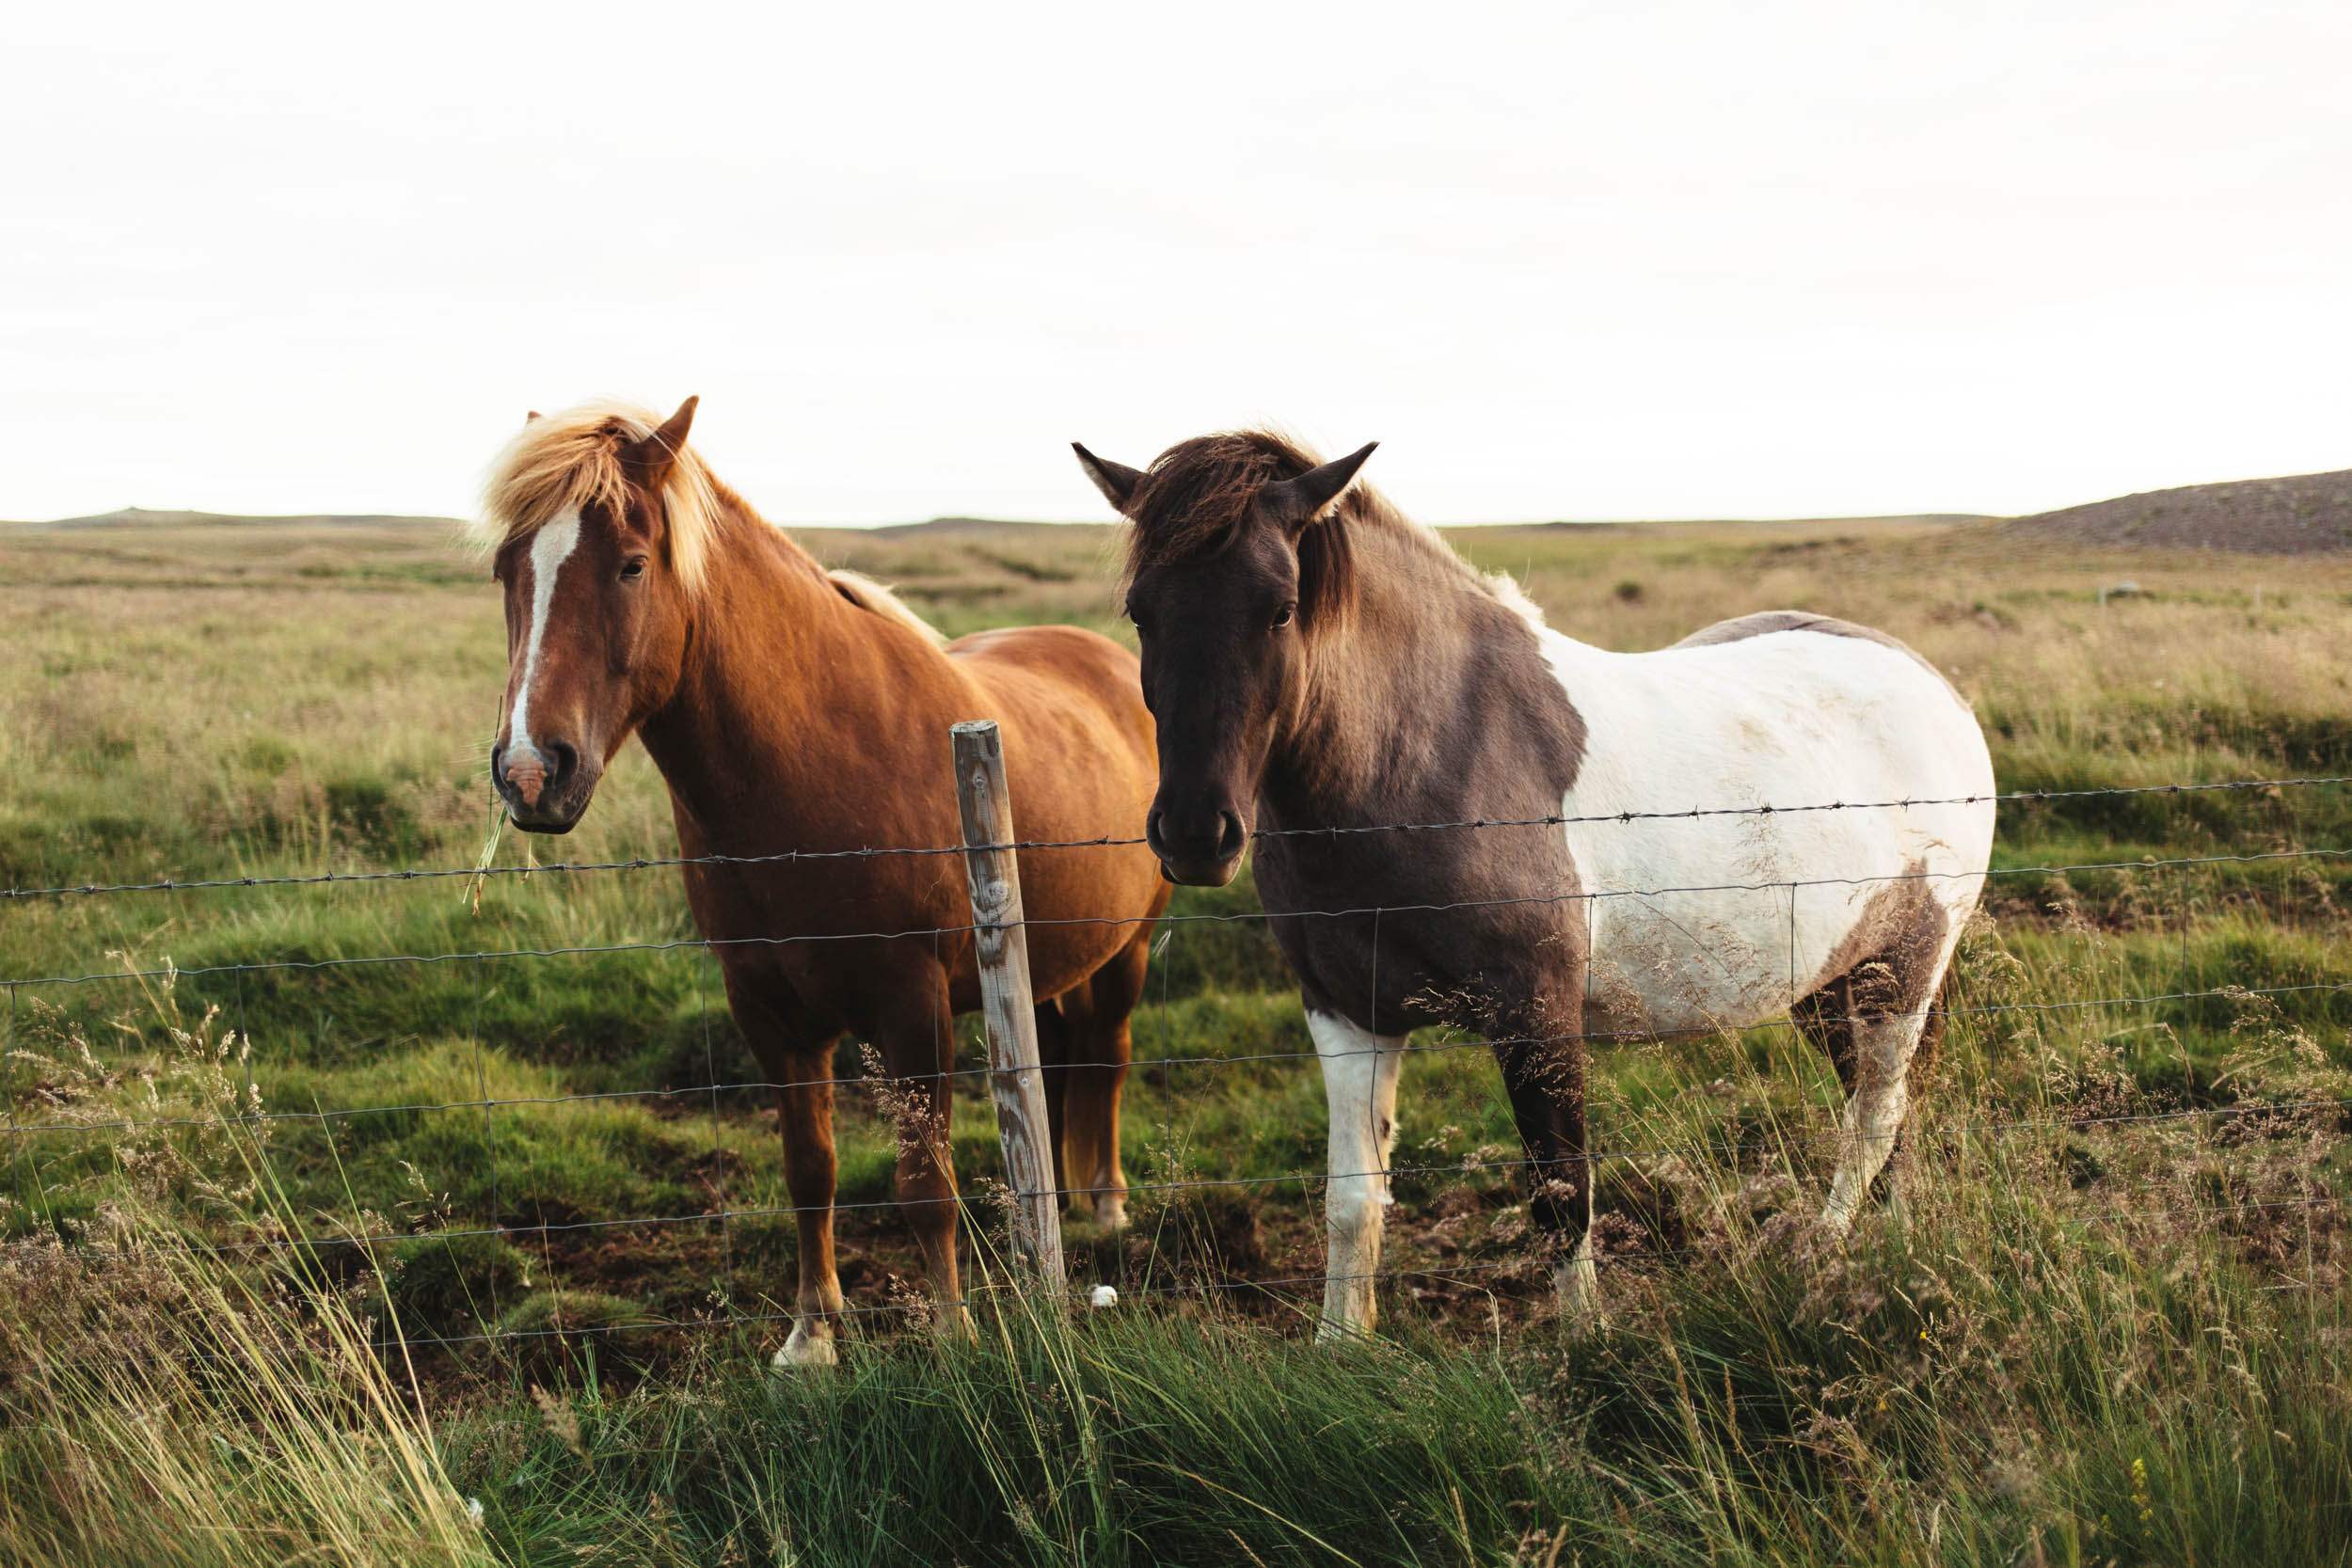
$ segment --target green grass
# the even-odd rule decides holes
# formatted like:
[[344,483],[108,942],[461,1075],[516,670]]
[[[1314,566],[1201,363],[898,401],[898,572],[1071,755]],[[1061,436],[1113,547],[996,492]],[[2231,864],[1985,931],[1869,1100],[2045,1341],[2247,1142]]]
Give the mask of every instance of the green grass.
[[[1602,1167],[1605,1333],[1570,1341],[1546,1313],[1507,1105],[1477,1042],[1430,1032],[1406,1068],[1382,1340],[1341,1354],[1312,1348],[1313,1309],[1319,1267],[1323,1093],[1279,953],[1253,919],[1179,919],[1154,956],[1125,1114],[1137,1224],[1122,1238],[1070,1227],[1076,1269],[1121,1286],[1125,1306],[1070,1323],[990,1288],[972,1346],[869,1312],[835,1374],[774,1387],[758,1369],[780,1339],[796,1247],[772,1127],[750,1056],[691,934],[673,871],[356,883],[0,901],[6,975],[103,977],[8,990],[6,1086],[16,1125],[0,1203],[0,1561],[368,1560],[349,1512],[390,1452],[422,1481],[391,1494],[432,1554],[532,1562],[2323,1562],[2350,1560],[2344,1201],[2352,1194],[2348,858],[2265,855],[2352,847],[2352,789],[2333,787],[2016,802],[2003,809],[1989,911],[1963,953],[1950,1038],[1919,1108],[1907,1213],[1827,1254],[1811,1239],[1836,1113],[1834,1077],[1783,1025],[1597,1054],[1592,1102]],[[437,535],[205,527],[86,540],[0,535],[21,610],[0,690],[0,882],[27,886],[471,865],[486,834],[482,757],[503,669],[495,594]],[[1610,646],[1654,646],[1717,617],[1795,603],[1883,626],[1920,646],[1978,704],[2003,788],[2055,790],[2352,771],[2342,626],[2352,565],[2061,552],[1972,530],[1480,531],[1463,538],[1482,564],[1521,571],[1558,626]],[[1068,618],[1114,631],[1099,531],[821,537],[825,558],[896,578],[949,629]],[[917,1269],[888,1199],[893,1131],[853,1088],[841,1096],[843,1275],[855,1306],[891,1309]],[[310,1338],[320,1386],[421,1396],[247,1401],[196,1374],[214,1318]],[[675,852],[660,782],[632,749],[572,838],[499,849],[594,862]],[[108,1321],[138,1323],[161,1350],[129,1384],[37,1374]],[[952,1152],[967,1194],[998,1170],[988,1102],[966,1079]],[[172,1239],[251,1244],[297,1231],[312,1244],[231,1254],[255,1266],[170,1274]],[[151,1472],[214,1497],[179,1529],[119,1476]],[[1248,880],[1177,895],[1180,917],[1250,915]],[[380,965],[334,959],[618,946],[626,951]],[[486,1528],[444,1540],[449,1497],[479,1497]],[[2097,585],[2124,575],[2154,592],[2099,610]],[[981,1256],[1000,1219],[983,1199],[968,1214]],[[240,1456],[318,1454],[318,1475]]]

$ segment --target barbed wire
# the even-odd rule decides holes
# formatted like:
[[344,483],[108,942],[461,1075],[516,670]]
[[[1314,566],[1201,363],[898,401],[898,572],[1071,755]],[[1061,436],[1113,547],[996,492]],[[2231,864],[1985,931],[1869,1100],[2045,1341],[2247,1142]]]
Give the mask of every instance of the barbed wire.
[[[723,1083],[706,1061],[706,1083],[686,1087],[496,1097],[485,1092],[469,1100],[199,1117],[24,1122],[17,1116],[22,1091],[8,1090],[10,1149],[20,1162],[26,1139],[38,1135],[122,1132],[182,1127],[309,1121],[326,1125],[359,1117],[480,1109],[487,1128],[493,1108],[710,1096],[719,1207],[716,1211],[548,1222],[505,1224],[495,1211],[487,1227],[322,1236],[284,1235],[258,1241],[159,1248],[151,1243],[118,1246],[50,1233],[0,1243],[0,1251],[64,1245],[89,1254],[174,1252],[213,1255],[301,1252],[483,1238],[548,1238],[717,1223],[731,1247],[733,1223],[952,1204],[961,1212],[977,1201],[961,1195],[903,1202],[896,1198],[741,1208],[728,1204],[724,1185],[727,1151],[718,1095],[788,1088],[826,1089],[987,1078],[1006,1069],[991,1066],[909,1074],[891,1081],[868,1075],[781,1083],[764,1079]],[[2312,847],[2253,852],[2020,866],[1648,888],[1599,888],[1550,895],[1327,910],[1029,920],[1031,926],[1112,926],[1327,919],[1581,902],[1589,910],[1600,899],[1788,890],[1792,903],[1799,888],[2118,871],[2149,871],[2216,865],[2341,859],[2352,849]],[[0,979],[13,1011],[17,989],[86,985],[113,980],[173,980],[278,971],[334,971],[361,966],[528,960],[692,949],[706,954],[739,947],[833,942],[890,942],[970,935],[982,927],[968,923],[899,930],[666,940],[449,953],[357,955]],[[1104,837],[1086,840],[1023,840],[1005,845],[800,851],[756,856],[643,857],[621,861],[466,868],[418,868],[307,875],[0,890],[0,900],[191,890],[637,870],[664,866],[744,865],[871,859],[890,855],[957,855],[979,849],[1046,850],[1134,846],[1141,840]],[[1919,807],[2329,785],[2352,783],[2350,775],[2000,794],[1940,799],[1735,807],[1326,828],[1261,830],[1253,839],[1536,827]],[[1395,1181],[1581,1167],[1594,1173],[1604,1164],[1721,1153],[1722,1143],[1703,1141],[1680,1147],[1587,1150],[1573,1156],[1509,1159],[1473,1154],[1455,1164],[1383,1164],[1377,1169],[1171,1179],[1127,1183],[1124,1195],[1277,1187],[1375,1179]],[[1962,1136],[2005,1137],[2026,1131],[2280,1117],[2352,1108],[2352,1100],[2309,1099],[2090,1116],[2062,1116],[1912,1128],[1913,1136],[1946,1143]],[[1523,1045],[1652,1039],[1651,1030],[1623,1030],[1486,1039],[1452,1038],[1348,1052],[1304,1050],[1191,1056],[1169,1053],[1122,1064],[1067,1061],[1043,1065],[1041,1070],[1114,1066],[1161,1070],[1165,1084],[1176,1070],[1369,1054],[1502,1050]],[[2352,990],[2350,979],[2254,987],[2229,986],[2126,996],[1925,1007],[1870,1015],[1884,1019],[2048,1012]],[[1532,1256],[1489,1262],[1380,1270],[1363,1274],[1196,1282],[1135,1290],[1133,1299],[1324,1284],[1330,1280],[1394,1280],[1528,1271],[1548,1260]],[[744,1328],[790,1321],[797,1313],[721,1316],[396,1339],[399,1349],[594,1336],[647,1329]],[[2181,1206],[2054,1216],[2071,1225],[2161,1216],[2233,1214],[2342,1204],[2330,1196],[2197,1208]],[[1783,1145],[1852,1140],[1850,1131],[1774,1127],[1772,1136]],[[854,1306],[824,1317],[945,1310],[971,1303]],[[1667,1252],[1612,1252],[1598,1260],[1611,1265],[1687,1256],[1697,1248]],[[12,1045],[9,1060],[33,1054]],[[1073,1186],[1073,1196],[1105,1190]]]
[[[1191,1056],[1165,1055],[1106,1063],[1078,1060],[1041,1063],[1034,1069],[1009,1069],[987,1065],[913,1072],[893,1079],[871,1074],[790,1080],[745,1079],[644,1088],[579,1091],[557,1095],[485,1096],[455,1101],[399,1102],[382,1105],[236,1113],[232,1115],[15,1123],[0,1132],[11,1139],[39,1133],[149,1131],[179,1127],[299,1121],[323,1123],[373,1116],[404,1116],[450,1111],[644,1100],[660,1101],[786,1090],[892,1089],[903,1085],[985,1079],[1006,1072],[1034,1070],[1043,1074],[1117,1067],[1133,1073],[1289,1062],[1500,1051],[1517,1047],[1600,1042],[1613,1044],[1652,1039],[1650,1032],[1625,1029],[1499,1037],[1469,1037],[1335,1051],[1313,1049]],[[2273,988],[2225,987],[2200,991],[2037,1004],[2011,1003],[1873,1013],[1874,1019],[1945,1018],[2029,1010],[2062,1010],[2185,1000],[2228,1000],[2323,990],[2352,990],[2352,980]],[[2352,1103],[2347,1101],[2252,1102],[2178,1113],[2197,1116]],[[2063,1117],[2030,1125],[2090,1125],[2111,1117]],[[1955,1127],[1949,1131],[1985,1131],[2024,1122]],[[1740,1028],[1781,1029],[1787,1024],[1772,1021]]]
[[[940,856],[995,850],[1034,851],[1145,846],[1146,838],[1104,835],[1086,839],[1018,840],[1001,844],[848,847],[835,849],[787,850],[754,855],[643,856],[621,860],[453,867],[425,867],[104,883],[89,880],[47,887],[0,889],[0,901],[147,893],[502,877],[636,871],[670,867],[781,865],[901,856]],[[1640,811],[1406,823],[1256,829],[1249,834],[1252,841],[1652,821],[1679,821],[1731,816],[1766,816],[1851,811],[2054,801],[2100,797],[2129,797],[2325,786],[2352,783],[2352,774],[2057,790],[2028,790],[1952,797]]]
[[[1104,927],[1350,918],[1389,913],[1443,913],[1473,910],[1718,893],[1790,891],[1817,887],[1869,887],[1894,883],[2120,870],[2162,870],[2193,866],[2352,857],[2352,848],[2310,847],[2286,850],[1994,868],[1978,871],[1926,871],[1632,889],[1598,889],[1493,898],[1396,905],[1367,905],[1336,910],[1268,911],[1122,916],[1029,917],[1019,923],[1025,927]],[[55,975],[0,977],[0,990],[78,985],[123,979],[167,979],[288,970],[313,971],[398,963],[421,964],[794,944],[803,942],[892,942],[976,934],[982,927],[969,922],[941,926],[850,932],[813,932],[726,938],[701,937],[537,948],[492,949],[428,954],[361,955],[314,959],[285,959]]]
[[[938,1198],[904,1200],[896,1197],[819,1204],[726,1208],[691,1213],[569,1221],[499,1223],[470,1228],[388,1231],[163,1247],[79,1243],[79,1249],[97,1255],[235,1255],[292,1248],[324,1250],[435,1240],[454,1241],[516,1236],[537,1238],[644,1227],[662,1227],[747,1220],[955,1206],[963,1211],[984,1200],[961,1193]],[[1546,1160],[1472,1156],[1453,1164],[1387,1165],[1366,1170],[1293,1172],[1136,1181],[1117,1190],[1125,1196],[1353,1180],[1463,1177],[1549,1167],[1597,1167],[1608,1164],[1708,1156],[1723,1147],[1701,1142],[1639,1148],[1605,1148]],[[2278,1116],[2306,1111],[2352,1109],[2352,1098],[2180,1108],[2165,1111],[1915,1127],[1913,1134],[1923,1139],[2032,1131]],[[1845,1132],[1776,1128],[1769,1141],[1785,1146],[1844,1142]],[[0,1243],[0,1255],[46,1246],[46,1237],[24,1237]],[[267,1117],[224,1117],[170,1122],[225,1127]],[[420,1107],[428,1110],[471,1110],[485,1102],[467,1101]],[[126,1124],[64,1124],[49,1129],[91,1132]],[[1075,1196],[1108,1190],[1075,1186],[1057,1189],[1057,1196]],[[522,1103],[560,1103],[564,1097],[552,1097]],[[303,1117],[349,1113],[281,1113]],[[875,1079],[848,1081],[874,1087]]]

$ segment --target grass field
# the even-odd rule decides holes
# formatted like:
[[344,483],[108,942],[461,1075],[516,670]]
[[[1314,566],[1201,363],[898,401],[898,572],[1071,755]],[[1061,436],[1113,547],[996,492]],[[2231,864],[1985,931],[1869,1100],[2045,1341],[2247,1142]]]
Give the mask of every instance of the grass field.
[[[2352,788],[2330,785],[2004,805],[1989,910],[1963,947],[1952,1032],[1923,1105],[1906,1216],[1871,1218],[1843,1249],[1815,1243],[1836,1082],[1781,1026],[1601,1055],[1594,1078],[1600,1147],[1673,1153],[1610,1163],[1602,1178],[1605,1332],[1570,1339],[1546,1315],[1497,1074],[1478,1049],[1419,1053],[1406,1068],[1391,1266],[1431,1271],[1383,1286],[1383,1342],[1335,1354],[1309,1335],[1318,1268],[1322,1115],[1305,1029],[1272,945],[1248,920],[1176,923],[1155,959],[1126,1113],[1137,1222],[1125,1238],[1072,1227],[1078,1265],[1131,1300],[1071,1325],[998,1296],[969,1347],[876,1311],[836,1373],[773,1390],[759,1370],[784,1327],[671,1328],[788,1301],[792,1246],[773,1117],[755,1094],[706,1088],[758,1077],[694,949],[103,978],[139,970],[677,942],[691,935],[672,871],[365,883],[63,895],[0,902],[5,976],[100,978],[8,990],[9,1160],[0,1204],[0,1561],[1013,1562],[2352,1562],[2352,1342],[2344,1202],[2352,1196],[2352,860],[2291,851],[2352,849]],[[488,830],[485,756],[505,668],[496,591],[428,524],[199,524],[0,533],[10,592],[0,680],[0,883],[23,889],[473,863]],[[1466,554],[1519,575],[1558,627],[1608,647],[1656,647],[1714,618],[1794,605],[1866,621],[1911,641],[1974,701],[2006,791],[2352,774],[2352,560],[2063,550],[1969,526],[1891,523],[1465,531]],[[1112,632],[1106,530],[989,525],[803,536],[822,558],[890,579],[947,631],[1063,619]],[[890,1130],[854,1092],[841,1101],[844,1283],[860,1307],[902,1303],[914,1256],[887,1199]],[[675,852],[660,781],[632,749],[570,839],[498,849],[598,862]],[[954,1150],[967,1192],[995,1169],[986,1099],[961,1098]],[[1180,915],[1247,915],[1248,880],[1179,897]],[[320,1244],[191,1255],[184,1242],[277,1243],[292,1228]],[[468,1337],[643,1323],[599,1338]],[[396,1334],[461,1342],[386,1353]]]

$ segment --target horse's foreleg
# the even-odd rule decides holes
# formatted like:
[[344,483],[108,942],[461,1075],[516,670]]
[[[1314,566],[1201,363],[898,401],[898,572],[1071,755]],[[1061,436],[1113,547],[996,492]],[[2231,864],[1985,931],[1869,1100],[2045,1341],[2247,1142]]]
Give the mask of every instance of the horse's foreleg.
[[1389,1191],[1387,1157],[1395,1133],[1395,1095],[1405,1036],[1378,1037],[1340,1016],[1309,1010],[1306,1021],[1321,1059],[1329,1113],[1326,1303],[1318,1338],[1326,1341],[1361,1337],[1371,1330],[1375,1316],[1375,1291]]
[[928,962],[914,973],[895,977],[895,1003],[875,1021],[874,1042],[891,1077],[889,1113],[897,1136],[896,1195],[903,1216],[921,1250],[931,1292],[945,1327],[953,1332],[969,1331],[969,1318],[961,1304],[957,1252],[957,1189],[948,1139],[952,1100],[953,1032],[944,971]]
[[[1563,1319],[1579,1327],[1593,1322],[1598,1309],[1597,1275],[1591,1242],[1594,1181],[1587,1149],[1585,1047],[1579,1007],[1574,1026],[1565,1026],[1540,1005],[1506,1012],[1487,1025],[1528,1161],[1531,1218],[1554,1252],[1553,1287]],[[1564,985],[1558,994],[1580,996],[1581,986]]]
[[780,974],[744,963],[722,969],[732,1013],[763,1069],[777,1086],[778,1129],[797,1231],[795,1316],[789,1338],[772,1361],[777,1370],[835,1363],[834,1318],[846,1305],[836,1274],[833,1223],[836,1165],[833,1121],[833,1038]]
[[796,1219],[798,1284],[792,1330],[772,1363],[779,1370],[801,1366],[830,1366],[835,1363],[834,1317],[846,1307],[836,1273],[833,1220],[837,1165],[833,1128],[832,1045],[829,1041],[817,1049],[784,1051],[778,1078],[779,1131],[783,1142],[785,1171]]

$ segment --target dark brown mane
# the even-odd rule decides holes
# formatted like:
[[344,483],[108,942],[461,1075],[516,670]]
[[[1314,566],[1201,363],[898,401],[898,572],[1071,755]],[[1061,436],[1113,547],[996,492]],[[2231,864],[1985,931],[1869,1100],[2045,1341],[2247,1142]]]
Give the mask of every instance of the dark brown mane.
[[[1253,525],[1261,526],[1253,504],[1265,485],[1298,476],[1322,464],[1320,456],[1280,434],[1266,429],[1216,433],[1184,441],[1167,450],[1152,462],[1129,502],[1130,532],[1123,578],[1131,581],[1137,569],[1219,554],[1234,546]],[[1353,561],[1346,524],[1393,515],[1388,504],[1367,486],[1356,484],[1297,538],[1300,617],[1310,626],[1343,610],[1353,592]]]

